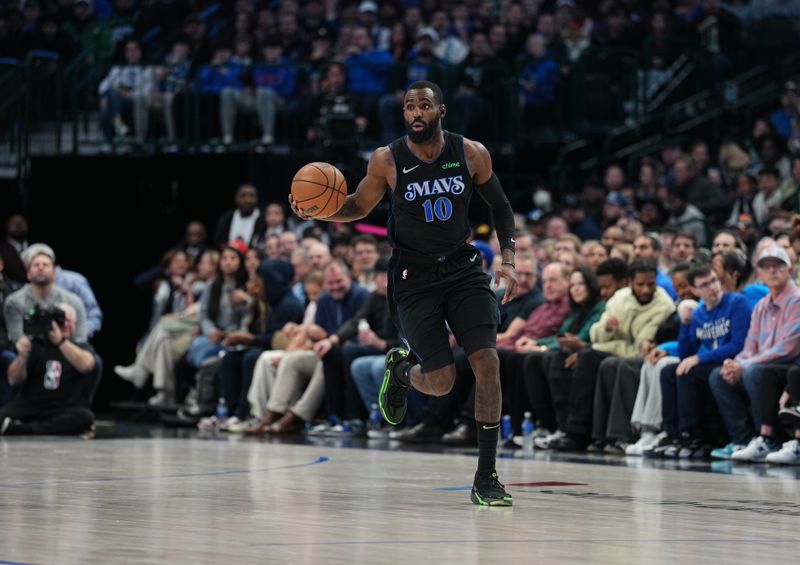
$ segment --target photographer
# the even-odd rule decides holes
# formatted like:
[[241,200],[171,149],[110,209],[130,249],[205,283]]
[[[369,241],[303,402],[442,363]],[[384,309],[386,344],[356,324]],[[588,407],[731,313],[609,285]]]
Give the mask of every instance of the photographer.
[[99,376],[98,363],[89,344],[72,341],[76,324],[76,311],[69,304],[59,303],[56,308],[47,309],[35,308],[25,319],[25,332],[31,335],[24,335],[16,341],[17,356],[8,369],[8,380],[11,385],[20,389],[19,394],[7,405],[0,410],[0,435],[25,434],[79,434],[92,428],[94,417],[88,407]]
[[39,251],[31,256],[27,265],[27,275],[29,283],[6,298],[4,306],[4,316],[9,339],[15,344],[23,335],[23,320],[27,312],[36,307],[49,309],[61,303],[65,303],[71,306],[76,313],[76,326],[72,332],[73,340],[79,343],[87,342],[87,324],[85,308],[80,298],[76,295],[56,285],[55,280],[56,275],[55,260],[52,250],[46,246],[39,246]]

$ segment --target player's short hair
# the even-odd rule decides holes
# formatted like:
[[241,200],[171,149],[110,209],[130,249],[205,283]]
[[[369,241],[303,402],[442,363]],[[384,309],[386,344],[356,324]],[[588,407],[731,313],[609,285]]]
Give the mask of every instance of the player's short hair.
[[434,102],[438,105],[443,104],[443,94],[441,88],[436,84],[430,81],[424,80],[416,81],[409,86],[406,90],[406,94],[411,90],[416,90],[429,89],[433,92],[434,96]]

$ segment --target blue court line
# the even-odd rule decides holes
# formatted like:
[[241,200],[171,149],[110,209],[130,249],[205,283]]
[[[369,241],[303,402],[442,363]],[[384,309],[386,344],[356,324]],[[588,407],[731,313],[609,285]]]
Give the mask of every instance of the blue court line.
[[[0,483],[0,488],[23,488],[36,486],[53,485],[78,484],[86,484],[108,482],[137,481],[142,481],[164,479],[175,479],[217,476],[227,476],[243,474],[260,473],[290,469],[306,467],[320,464],[329,461],[328,457],[322,456],[313,461],[305,463],[258,469],[227,470],[211,472],[178,474],[154,476],[139,476],[119,477],[93,478],[66,480],[49,480],[19,483]],[[0,562],[0,565],[2,565],[6,562]]]
[[800,544],[800,538],[783,540],[779,539],[708,539],[702,538],[700,539],[534,539],[530,540],[512,539],[469,539],[435,540],[359,540],[332,542],[265,543],[255,544],[251,547],[290,547],[313,546],[362,545],[427,545],[460,544],[470,543],[475,544],[507,544],[511,543],[522,544],[554,543],[559,544],[565,543],[574,544],[617,543],[719,543],[746,544]]
[[6,561],[0,560],[0,565],[32,565],[34,564],[27,563],[8,561]]

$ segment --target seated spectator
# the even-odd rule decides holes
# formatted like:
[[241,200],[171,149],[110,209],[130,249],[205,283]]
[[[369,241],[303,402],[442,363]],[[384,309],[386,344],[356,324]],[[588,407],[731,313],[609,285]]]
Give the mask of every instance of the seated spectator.
[[[313,351],[296,351],[287,354],[281,359],[272,393],[266,408],[272,414],[273,422],[265,431],[275,434],[294,434],[300,432],[305,422],[312,421],[324,399],[325,380],[322,359]],[[307,332],[308,337],[316,343],[339,330],[343,322],[353,317],[368,299],[369,293],[353,281],[349,270],[345,264],[339,260],[334,260],[324,270],[324,292],[319,299],[314,323]]]
[[[654,345],[653,341],[658,327],[676,308],[666,292],[656,286],[656,263],[649,260],[640,259],[633,262],[629,269],[630,287],[619,290],[607,303],[603,316],[590,330],[591,347],[579,352],[574,365],[567,407],[567,416],[563,418],[565,436],[550,442],[550,447],[557,450],[568,451],[583,450],[588,445],[593,426],[592,400],[595,396],[596,385],[604,372],[616,373],[619,362],[622,358],[646,355]],[[564,377],[552,373],[547,376],[552,381]]]
[[726,222],[726,226],[735,226],[739,221],[742,214],[746,214],[753,218],[755,217],[754,200],[758,190],[758,181],[752,174],[741,172],[736,177],[736,191],[730,216]]
[[791,163],[791,175],[784,180],[780,188],[781,198],[781,209],[796,213],[800,212],[800,155],[795,154],[792,158]]
[[705,456],[703,432],[704,414],[710,400],[709,377],[726,359],[734,357],[742,350],[750,325],[751,310],[745,298],[741,294],[724,291],[716,274],[709,265],[695,265],[688,271],[688,280],[696,295],[703,303],[688,316],[681,311],[681,324],[678,342],[680,363],[671,363],[663,368],[660,375],[660,388],[662,401],[658,408],[663,416],[663,426],[664,434],[658,443],[651,441],[641,447],[644,452],[652,445],[655,455],[662,454],[667,457],[692,458]]
[[270,350],[264,352],[258,359],[254,368],[253,379],[248,392],[248,399],[253,416],[260,419],[258,423],[245,429],[245,433],[256,434],[265,432],[282,415],[268,412],[267,407],[277,376],[277,369],[284,354],[296,351],[311,351],[313,343],[308,336],[308,330],[314,324],[317,308],[317,301],[322,291],[324,277],[321,270],[311,270],[303,279],[304,293],[308,298],[301,324],[289,321],[273,338]]
[[134,39],[128,39],[124,45],[124,65],[114,65],[98,87],[98,93],[101,98],[101,119],[104,135],[107,142],[112,142],[116,137],[125,138],[130,128],[123,119],[123,112],[132,110],[135,135],[137,139],[142,140],[146,137],[148,105],[155,89],[155,77],[153,68],[142,64],[143,55],[140,43]]
[[301,322],[303,315],[303,307],[290,290],[293,278],[293,273],[290,262],[276,260],[265,260],[257,272],[263,282],[262,291],[268,305],[268,309],[262,327],[248,331],[230,332],[221,344],[226,348],[226,353],[222,360],[221,373],[221,387],[222,397],[226,399],[230,416],[227,422],[217,422],[221,428],[240,432],[249,426],[250,408],[247,398],[253,376],[255,365],[262,352],[272,348],[274,335],[290,322]]
[[[357,358],[386,352],[399,344],[396,330],[390,316],[386,299],[388,279],[387,274],[388,260],[384,258],[377,262],[374,268],[375,289],[359,310],[332,334],[314,344],[313,350],[322,360],[325,379],[325,397],[324,412],[327,417],[349,425],[351,433],[361,436],[366,431],[367,407],[360,400],[350,369],[352,363]],[[314,432],[324,434],[343,430],[339,427],[321,423],[320,427],[311,428]]]
[[507,107],[507,103],[502,102],[508,94],[506,82],[509,72],[502,60],[493,53],[485,32],[479,31],[473,33],[470,42],[470,54],[458,69],[458,87],[453,99],[453,107],[455,114],[454,129],[469,136],[485,132],[483,137],[496,138],[499,134],[499,129],[504,123],[502,114],[495,115],[493,120],[484,120],[490,107],[494,110],[501,107]]
[[[176,142],[176,124],[173,108],[176,96],[185,91],[188,83],[191,64],[189,43],[184,39],[178,38],[173,42],[169,52],[165,58],[164,65],[157,66],[154,70],[155,87],[147,108],[161,109],[163,115],[167,140],[171,143]],[[145,121],[149,117],[146,112]],[[146,125],[143,131],[147,131]]]
[[581,247],[581,257],[584,263],[594,271],[596,271],[600,264],[601,264],[608,259],[608,252],[605,247],[596,240],[590,240],[583,243]]
[[564,221],[567,223],[569,231],[574,234],[582,241],[593,240],[599,239],[601,234],[598,226],[592,217],[587,214],[579,197],[572,195],[566,195],[562,201],[561,212]]
[[278,112],[284,109],[298,91],[301,81],[298,67],[284,53],[284,48],[279,37],[275,36],[267,39],[262,45],[263,61],[251,69],[252,87],[239,90],[233,86],[224,88],[221,93],[220,104],[221,125],[223,133],[223,143],[230,144],[234,141],[234,129],[239,108],[257,113],[262,132],[261,143],[267,145],[274,143],[276,119]]
[[265,234],[266,226],[265,220],[258,209],[258,202],[259,194],[257,188],[250,184],[242,184],[237,189],[234,200],[235,208],[224,213],[217,222],[212,240],[212,246],[219,249],[228,241],[240,240],[248,246],[252,246]]
[[27,270],[21,258],[21,253],[27,248],[29,244],[27,240],[28,234],[28,223],[24,216],[20,214],[12,214],[7,220],[5,226],[5,239],[0,242],[0,259],[4,264],[4,276],[16,283],[21,285],[27,282]]
[[379,98],[387,91],[388,84],[392,69],[392,56],[388,51],[376,48],[367,28],[359,25],[353,29],[349,44],[346,48],[347,55],[344,62],[347,66],[349,91],[353,94],[357,101],[359,109],[358,114],[365,116],[371,122],[377,123],[375,115]]
[[785,251],[781,247],[773,246],[765,249],[758,257],[758,268],[770,292],[756,305],[744,348],[737,356],[725,358],[721,368],[717,368],[710,376],[710,385],[731,442],[726,446],[712,451],[712,457],[728,459],[743,451],[736,459],[743,461],[763,459],[767,454],[781,448],[770,436],[755,435],[762,431],[763,417],[762,412],[763,372],[768,365],[797,363],[800,358],[800,322],[798,315],[800,300],[800,292],[791,278],[791,263]]
[[[701,175],[694,160],[690,156],[682,155],[675,160],[673,171],[675,178],[675,186],[671,188],[671,193],[678,192],[687,205],[699,211],[713,222],[718,223],[725,218],[729,208],[729,199],[721,186],[710,181]],[[701,245],[705,243],[705,236],[697,238]],[[682,215],[673,213],[674,218]]]
[[608,259],[599,265],[595,274],[597,278],[601,297],[604,302],[608,302],[613,295],[619,290],[628,286],[628,264],[619,259]]
[[245,289],[247,274],[243,252],[247,248],[239,241],[232,241],[223,249],[213,282],[206,287],[200,299],[200,323],[201,335],[195,337],[187,353],[187,360],[193,367],[199,367],[205,359],[216,356],[223,350],[222,342],[231,332],[245,331],[249,321],[246,317],[250,303],[250,299]]
[[[686,201],[684,194],[680,189],[670,189],[665,206],[669,213],[669,217],[666,225],[679,232],[687,233],[692,235],[695,241],[695,245],[705,246],[706,238],[706,217],[700,210]],[[676,259],[673,253],[673,260],[678,262],[682,259]]]
[[736,233],[729,229],[724,228],[717,231],[713,239],[711,250],[712,258],[719,254],[727,251],[738,250],[744,253],[746,250],[744,243]]
[[573,353],[590,346],[589,332],[592,325],[599,320],[605,307],[594,272],[583,266],[570,275],[569,290],[570,310],[556,334],[536,340],[519,340],[517,350],[524,355],[517,366],[508,365],[508,370],[512,372],[516,369],[516,374],[511,375],[511,385],[517,388],[516,394],[512,398],[512,406],[519,405],[516,410],[517,418],[521,421],[522,405],[513,399],[526,397],[538,422],[537,426],[549,432],[555,432],[559,427],[553,407],[553,400],[545,371],[546,365],[552,362],[552,352],[559,352],[562,362]]
[[[790,440],[784,443],[779,450],[766,453],[764,459],[767,463],[793,465],[800,464],[800,391],[800,368],[781,365],[771,365],[764,370],[762,383],[762,413],[764,419],[760,431],[764,444],[774,443],[774,439],[780,435],[780,423],[786,424],[789,429],[793,429],[794,433]],[[758,453],[751,460],[759,460],[763,453]],[[776,407],[780,409],[777,413]]]
[[379,259],[379,255],[377,247],[377,240],[372,236],[368,234],[361,234],[353,238],[351,242],[353,247],[352,276],[361,286],[370,291],[375,290],[375,283],[372,279],[374,272],[375,265]]
[[350,149],[357,144],[359,135],[364,132],[368,124],[368,120],[353,93],[349,90],[348,81],[348,70],[346,64],[339,62],[332,62],[327,67],[319,89],[312,101],[312,108],[310,115],[314,117],[311,125],[306,134],[307,139],[318,144],[327,149]]
[[517,77],[519,88],[520,105],[526,124],[534,124],[538,127],[545,125],[555,126],[559,125],[558,116],[554,106],[560,74],[558,64],[547,55],[547,46],[546,39],[541,34],[532,34],[527,38],[524,56],[520,56],[517,65]]
[[684,232],[679,232],[674,237],[671,248],[671,257],[674,263],[691,262],[695,259],[698,244],[693,234]]
[[114,46],[110,27],[107,22],[100,20],[94,15],[94,0],[77,0],[73,6],[73,18],[64,25],[64,32],[84,50],[88,49],[98,61],[107,61],[112,55]]
[[754,197],[752,203],[754,218],[757,224],[761,226],[766,225],[770,215],[770,211],[780,208],[782,197],[781,191],[779,189],[781,182],[778,170],[772,167],[764,167],[759,171],[758,178],[758,192]]
[[[30,336],[22,335],[16,341],[17,356],[8,369],[8,382],[20,391],[14,400],[0,409],[0,435],[70,435],[93,431],[94,416],[89,409],[94,391],[100,379],[99,364],[89,343],[79,340],[75,332],[79,315],[71,303],[59,303],[54,306],[61,311],[64,321],[57,322],[51,316],[48,330],[41,335]],[[41,272],[38,267],[33,267],[34,273]],[[38,273],[31,280],[39,280]]]
[[175,400],[176,385],[175,368],[176,362],[186,353],[199,326],[199,301],[194,301],[195,294],[199,299],[214,277],[219,261],[219,253],[215,250],[206,250],[198,262],[196,275],[192,279],[190,294],[193,296],[192,303],[180,311],[162,315],[148,333],[146,338],[138,350],[133,364],[126,366],[116,365],[113,371],[121,378],[130,382],[138,389],[144,388],[149,376],[153,374],[153,386],[157,393],[148,400],[151,405],[169,404]]
[[737,292],[744,295],[752,311],[758,302],[762,298],[768,293],[767,286],[758,282],[748,283],[752,269],[743,252],[737,251],[728,251],[714,255],[711,265],[721,282],[722,289],[726,292]]
[[[55,285],[76,294],[82,301],[86,312],[88,339],[92,339],[102,326],[103,315],[89,282],[83,275],[74,271],[66,270],[57,264]],[[47,244],[37,243],[28,247],[21,256],[24,263],[28,265],[31,259],[38,254],[43,253],[51,257],[55,262],[55,253]]]
[[[633,242],[634,249],[633,254],[635,259],[641,258],[654,260],[658,263],[662,250],[662,245],[660,239],[653,234],[648,234],[637,237]],[[659,269],[657,272],[657,282],[658,286],[664,289],[673,300],[677,299],[677,294],[671,279]]]
[[796,83],[793,81],[789,81],[784,84],[784,90],[781,96],[781,107],[770,115],[769,120],[776,132],[788,141],[792,139],[796,120],[798,119],[798,107],[800,100]]

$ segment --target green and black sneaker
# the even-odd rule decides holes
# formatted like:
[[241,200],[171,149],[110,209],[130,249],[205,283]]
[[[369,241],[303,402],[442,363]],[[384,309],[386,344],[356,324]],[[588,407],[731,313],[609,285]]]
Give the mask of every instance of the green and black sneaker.
[[408,357],[409,353],[406,349],[398,347],[388,351],[385,362],[385,369],[378,399],[381,412],[384,419],[391,425],[397,425],[403,420],[407,409],[407,394],[409,386],[401,381],[395,374],[395,366]]
[[473,503],[477,505],[484,506],[507,507],[512,506],[513,502],[512,496],[505,489],[503,484],[499,482],[497,473],[493,471],[489,477],[484,479],[480,479],[476,477],[470,496]]

